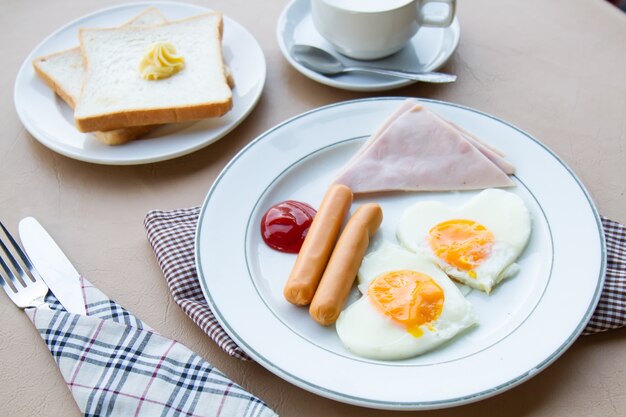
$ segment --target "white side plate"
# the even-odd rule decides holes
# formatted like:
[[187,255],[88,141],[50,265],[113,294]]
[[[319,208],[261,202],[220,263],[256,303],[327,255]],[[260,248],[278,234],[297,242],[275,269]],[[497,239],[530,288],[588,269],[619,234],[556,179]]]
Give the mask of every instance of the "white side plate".
[[74,126],[73,111],[35,74],[32,64],[34,58],[78,46],[77,32],[80,27],[114,27],[123,24],[150,6],[155,6],[170,20],[185,18],[209,11],[205,8],[184,3],[160,2],[127,4],[101,10],[73,21],[55,32],[43,41],[31,52],[22,65],[15,82],[14,101],[19,118],[25,127],[37,140],[50,149],[71,158],[94,163],[116,165],[127,165],[149,163],[174,158],[191,153],[220,139],[243,121],[255,106],[262,92],[266,76],[265,58],[259,45],[249,32],[234,20],[224,16],[223,50],[226,63],[231,68],[236,85],[233,91],[233,109],[223,117],[194,122],[166,125],[158,128],[141,139],[119,146],[108,146],[101,143],[92,135],[79,132]]
[[[272,372],[305,389],[339,401],[376,408],[395,409],[429,409],[464,404],[488,397],[517,385],[547,367],[570,346],[584,328],[598,300],[604,278],[605,250],[599,217],[589,195],[570,169],[539,141],[507,123],[480,112],[451,103],[423,100],[424,105],[502,150],[517,168],[516,187],[509,189],[523,199],[531,212],[533,227],[529,244],[519,260],[520,272],[496,288],[490,296],[475,290],[468,295],[481,324],[430,353],[403,361],[370,361],[351,354],[340,342],[333,327],[322,328],[309,318],[307,309],[295,307],[283,300],[282,289],[296,256],[273,251],[263,243],[259,230],[262,215],[271,205],[290,198],[318,206],[334,174],[354,154],[369,134],[402,102],[403,98],[376,98],[335,104],[302,114],[266,132],[241,151],[222,172],[210,190],[202,208],[196,239],[197,266],[205,296],[223,327],[248,354]],[[384,220],[372,246],[384,240],[395,242],[396,221],[403,210],[417,200],[436,199],[457,206],[479,192],[393,193],[356,199],[352,209],[365,202],[378,201],[383,208]]]

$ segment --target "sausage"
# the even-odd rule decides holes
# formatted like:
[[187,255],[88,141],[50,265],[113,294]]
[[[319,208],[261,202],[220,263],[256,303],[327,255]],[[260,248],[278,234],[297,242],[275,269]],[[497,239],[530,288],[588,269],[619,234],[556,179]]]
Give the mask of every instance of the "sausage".
[[382,222],[382,209],[377,203],[370,203],[362,206],[351,216],[334,249],[310,306],[309,313],[314,320],[323,325],[330,325],[336,321],[346,301],[370,240]]
[[330,187],[327,191],[313,220],[284,288],[284,296],[286,300],[295,305],[308,305],[311,301],[317,288],[346,216],[351,206],[353,195],[349,187],[337,184]]

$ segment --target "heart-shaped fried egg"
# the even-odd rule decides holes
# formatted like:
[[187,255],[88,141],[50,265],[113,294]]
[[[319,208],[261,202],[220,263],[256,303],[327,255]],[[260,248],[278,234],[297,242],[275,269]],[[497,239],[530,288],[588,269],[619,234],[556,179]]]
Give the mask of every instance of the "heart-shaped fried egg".
[[364,295],[340,314],[336,327],[340,340],[353,353],[368,358],[386,360],[397,360],[416,356],[434,348],[453,337],[476,322],[471,306],[453,282],[435,265],[427,259],[398,246],[385,243],[377,250],[367,255],[363,260],[358,273],[359,291]]
[[515,262],[527,244],[531,228],[531,222],[529,212],[521,198],[512,193],[498,189],[485,189],[461,207],[451,208],[442,203],[433,201],[420,202],[406,209],[400,219],[397,229],[397,236],[402,245],[413,252],[428,257],[438,264],[449,276],[469,286],[489,293],[502,280],[516,273],[519,268]]

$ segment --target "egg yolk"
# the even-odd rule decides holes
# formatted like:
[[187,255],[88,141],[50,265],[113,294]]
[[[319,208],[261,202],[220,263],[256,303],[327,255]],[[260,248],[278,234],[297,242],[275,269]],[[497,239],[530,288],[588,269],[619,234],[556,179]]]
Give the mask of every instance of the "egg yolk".
[[408,270],[401,270],[381,274],[373,280],[368,289],[368,295],[375,306],[383,313],[397,323],[405,327],[409,333],[416,337],[423,336],[423,331],[420,326],[431,323],[438,318],[441,313],[444,302],[444,293],[440,286],[429,276],[419,272]]
[[435,255],[450,265],[454,266],[460,270],[467,271],[470,277],[475,278],[476,276],[474,269],[490,255],[494,240],[494,236],[486,227],[481,224],[471,220],[459,219],[455,219],[440,223],[435,226],[429,231],[428,242]]

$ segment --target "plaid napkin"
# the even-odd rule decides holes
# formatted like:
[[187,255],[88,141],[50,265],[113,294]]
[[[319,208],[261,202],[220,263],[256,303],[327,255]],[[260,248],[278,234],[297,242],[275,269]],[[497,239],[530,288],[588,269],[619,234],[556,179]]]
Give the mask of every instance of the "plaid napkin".
[[181,344],[158,334],[101,292],[87,281],[81,278],[87,317],[68,313],[50,292],[46,298],[51,309],[43,307],[26,309],[27,314],[46,343],[79,407],[85,416],[250,416],[277,416],[264,403],[230,380],[213,366]]
[[[148,213],[144,221],[148,236],[173,297],[185,313],[190,317],[228,354],[241,359],[250,359],[227,334],[218,323],[205,300],[199,283],[195,265],[194,247],[195,233],[200,207],[167,211],[153,210]],[[599,303],[591,319],[582,334],[586,335],[601,332],[626,326],[626,227],[614,221],[601,217],[607,246],[607,268],[605,282]]]

